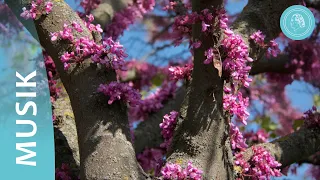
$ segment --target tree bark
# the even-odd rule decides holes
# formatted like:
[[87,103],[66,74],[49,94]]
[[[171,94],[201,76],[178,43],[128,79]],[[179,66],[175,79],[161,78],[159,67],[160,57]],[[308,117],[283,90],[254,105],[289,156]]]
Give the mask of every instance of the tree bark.
[[[300,161],[306,159],[320,150],[320,127],[314,128],[304,128],[297,131],[293,133],[275,140],[269,143],[264,143],[255,146],[260,146],[264,148],[270,152],[273,157],[282,164],[282,168],[292,164]],[[252,148],[248,148],[243,154],[245,160],[249,160],[253,155]]]
[[[57,67],[58,72],[70,98],[72,108],[75,116],[80,154],[80,173],[81,179],[146,179],[146,175],[141,168],[136,159],[134,150],[130,140],[128,120],[126,111],[127,109],[125,104],[120,102],[115,102],[109,106],[107,102],[108,98],[99,93],[96,93],[98,86],[116,80],[116,76],[115,71],[98,66],[88,59],[81,63],[71,67],[69,71],[64,70],[60,57],[65,51],[69,51],[73,49],[71,44],[62,40],[55,42],[50,42],[50,32],[57,32],[62,30],[64,22],[69,24],[73,21],[78,22],[85,30],[81,33],[74,33],[75,38],[86,36],[92,39],[92,35],[82,22],[78,15],[63,1],[53,1],[53,8],[50,14],[41,16],[40,19],[34,21],[34,25],[39,38],[40,43],[46,51],[53,59]],[[7,0],[5,1],[14,12],[17,17],[20,17],[21,9],[28,4],[21,0]],[[32,22],[32,20],[25,21],[20,19],[23,24]],[[34,34],[33,29],[27,29]]]
[[112,21],[112,19],[116,13],[116,12],[120,11],[128,6],[128,5],[133,3],[133,1],[131,0],[103,0],[96,9],[93,10],[92,13],[95,18],[95,23],[99,24],[103,27],[104,27]]
[[[202,46],[194,51],[194,66],[191,83],[186,92],[186,95],[181,108],[171,148],[171,151],[168,155],[168,161],[174,163],[178,161],[184,167],[190,159],[195,166],[203,171],[203,179],[233,179],[233,161],[230,144],[229,135],[229,127],[227,119],[223,118],[222,98],[223,94],[223,79],[219,77],[218,72],[212,65],[205,65],[203,62],[205,58],[203,52],[214,45],[212,39],[201,36],[201,24],[198,23],[193,26],[193,39],[198,39],[202,41]],[[219,0],[215,1],[193,0],[192,3],[193,10],[199,12],[204,9],[212,6],[215,8],[221,7],[223,1]]]

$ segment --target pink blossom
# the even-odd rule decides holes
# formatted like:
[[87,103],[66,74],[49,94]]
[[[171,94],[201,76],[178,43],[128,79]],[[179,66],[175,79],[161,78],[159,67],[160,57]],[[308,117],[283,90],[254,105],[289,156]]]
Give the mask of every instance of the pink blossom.
[[271,40],[269,44],[268,53],[267,51],[267,56],[271,57],[269,56],[277,57],[277,55],[281,52],[279,48],[279,46],[276,42],[275,40]]
[[180,165],[176,164],[168,163],[162,168],[161,173],[162,175],[165,180],[182,180],[186,178],[187,176],[187,172],[182,169]]
[[63,163],[60,168],[56,168],[55,175],[55,179],[58,180],[69,180],[73,179],[71,177],[71,171],[70,167],[66,164]]
[[47,1],[45,4],[45,10],[48,15],[52,10],[53,4],[51,1]]
[[272,177],[270,176],[274,176],[278,177],[282,175],[280,172],[280,170],[281,164],[275,160],[275,159],[270,153],[270,152],[259,146],[255,147],[254,145],[252,148],[254,154],[252,158],[250,159],[250,163],[255,166],[252,169],[251,167],[250,174],[254,175],[253,176],[253,179],[266,179],[268,180]]
[[145,119],[148,115],[149,113],[156,112],[162,108],[163,106],[163,102],[169,98],[174,96],[175,92],[176,92],[177,86],[175,82],[164,82],[162,86],[155,92],[143,100],[142,100],[141,104],[135,107],[130,107],[129,112],[129,118],[132,119],[138,120],[139,119]]
[[47,1],[43,7],[43,1],[41,0],[37,0],[36,2],[34,1],[31,2],[31,7],[28,11],[25,6],[22,8],[23,12],[19,15],[22,17],[27,20],[27,19],[31,19],[35,20],[38,14],[39,15],[44,13],[48,14],[52,11],[53,3],[51,1]]
[[229,94],[225,94],[223,97],[223,106],[225,110],[230,112],[230,114],[233,114],[240,118],[241,122],[245,125],[247,124],[246,120],[249,116],[249,111],[248,113],[247,108],[249,105],[249,98],[243,98],[241,93],[240,91],[237,95]]
[[141,97],[140,93],[136,90],[132,88],[132,87],[125,83],[113,82],[110,83],[106,85],[101,84],[98,89],[97,91],[102,93],[107,96],[109,96],[108,104],[112,104],[114,101],[122,99],[123,100],[129,103],[130,106],[135,106],[140,104],[141,102]]
[[160,173],[161,167],[163,163],[163,157],[165,154],[165,153],[162,149],[148,148],[143,151],[143,152],[138,154],[137,157],[137,159],[143,169],[147,172],[149,172],[154,171],[156,176]]
[[202,178],[202,174],[203,172],[192,165],[192,162],[189,161],[187,167],[184,169],[179,165],[178,164],[168,163],[162,168],[161,173],[164,179],[167,180],[183,180],[187,179],[194,180],[201,180]]
[[90,14],[92,10],[96,9],[101,2],[101,0],[82,0],[80,4],[80,6],[84,9],[84,13],[86,14]]
[[126,8],[116,13],[113,18],[111,23],[104,28],[105,29],[106,37],[112,37],[113,40],[117,39],[119,36],[123,34],[124,30],[125,30],[138,19],[143,17],[143,13],[144,14],[154,9],[155,4],[155,0],[138,0],[134,3]]
[[242,150],[246,149],[248,146],[245,141],[247,140],[243,137],[243,136],[238,127],[232,123],[230,123],[230,129],[231,145],[232,149],[235,150],[237,149]]
[[207,30],[207,28],[211,26],[207,24],[203,21],[202,22],[202,32],[208,31]]
[[265,35],[259,30],[257,32],[253,33],[250,37],[253,41],[254,39],[254,42],[261,46],[265,45],[264,44]]
[[168,148],[169,147],[171,143],[171,139],[173,138],[173,134],[176,123],[178,116],[179,113],[175,111],[171,111],[169,115],[167,114],[163,117],[163,121],[164,122],[160,123],[160,128],[162,129],[161,133],[164,139],[164,143],[161,145],[166,148]]
[[220,9],[218,12],[219,25],[221,29],[225,29],[224,30],[228,28],[228,24],[227,26],[228,21],[228,17],[226,13],[225,9]]
[[205,54],[206,58],[204,62],[204,64],[208,64],[212,63],[215,57],[215,55],[216,51],[212,48],[209,48],[209,49],[205,51]]
[[193,166],[191,161],[189,161],[186,169],[184,170],[188,173],[186,173],[189,177],[190,179],[195,180],[200,180],[202,179],[202,175],[203,171]]
[[51,39],[51,41],[56,41],[59,35],[59,33],[55,32],[54,33],[50,33]]
[[81,32],[79,33],[83,32],[83,30],[81,26],[81,24],[80,26],[77,22],[73,21],[72,24],[71,24],[75,31],[76,29],[77,32]]
[[268,138],[269,138],[269,134],[263,129],[259,129],[256,133],[253,132],[245,133],[244,136],[249,142],[256,143],[263,143],[267,142]]
[[316,106],[313,106],[312,109],[308,110],[309,111],[304,112],[304,124],[305,126],[310,128],[315,127],[320,127],[320,114],[317,110]]
[[184,67],[174,66],[176,67],[171,66],[169,69],[170,74],[169,75],[172,80],[188,79],[189,81],[191,78],[191,74],[193,69],[193,65],[192,63],[188,63],[190,64],[186,64]]

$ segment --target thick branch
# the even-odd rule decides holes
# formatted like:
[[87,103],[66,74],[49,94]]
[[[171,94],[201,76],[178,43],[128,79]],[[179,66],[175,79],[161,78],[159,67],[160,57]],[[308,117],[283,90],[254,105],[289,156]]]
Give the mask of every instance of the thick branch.
[[[69,51],[73,49],[72,45],[65,41],[61,40],[54,42],[50,42],[50,33],[61,31],[64,23],[70,24],[74,21],[78,22],[85,30],[81,33],[74,33],[75,38],[86,36],[92,39],[92,36],[79,17],[64,1],[53,1],[53,7],[52,12],[48,15],[44,15],[39,19],[34,21],[35,26],[38,34],[40,43],[46,51],[53,59],[57,67],[58,72],[70,98],[72,108],[75,116],[80,154],[80,173],[81,179],[145,179],[143,172],[137,162],[135,157],[135,153],[130,138],[128,121],[126,113],[126,107],[124,104],[117,102],[111,105],[107,105],[107,97],[100,94],[96,93],[98,86],[105,83],[116,80],[115,72],[96,65],[89,59],[72,67],[67,73],[64,69],[60,57],[65,51]],[[21,0],[7,0],[5,1],[18,18],[21,12],[16,9],[21,10],[26,4]],[[27,21],[22,21],[23,25],[31,20]]]
[[263,58],[254,62],[252,68],[250,72],[250,75],[254,75],[263,73],[267,72],[282,73],[286,73],[290,72],[290,69],[286,68],[286,66],[290,61],[289,57],[287,55],[283,54],[284,55],[280,55],[275,58],[269,58],[271,59]]
[[[180,161],[183,166],[190,160],[198,168],[204,171],[203,179],[233,179],[233,162],[228,132],[229,129],[227,120],[223,116],[222,100],[223,90],[223,79],[219,77],[218,71],[213,66],[203,64],[204,56],[204,51],[215,44],[212,39],[201,35],[201,23],[198,23],[193,26],[192,39],[198,39],[202,42],[202,46],[194,51],[194,66],[191,83],[187,90],[186,95],[180,110],[181,115],[178,120],[172,143],[171,151],[168,155],[168,161],[173,163]],[[193,0],[192,3],[193,10],[198,12],[212,6],[215,8],[222,7],[223,0],[206,1],[208,0]]]
[[97,23],[104,27],[111,22],[112,18],[114,17],[115,13],[125,8],[134,1],[130,0],[103,0],[97,8],[93,10],[92,14],[94,15],[95,19],[95,23]]
[[[270,152],[276,159],[278,161],[282,164],[282,167],[285,167],[293,163],[301,162],[301,160],[308,159],[308,157],[314,154],[320,150],[320,128],[313,128],[307,129],[305,128],[276,140],[271,142],[258,145],[256,146],[261,146]],[[253,156],[253,152],[251,148],[248,148],[244,155],[245,160],[249,160]]]
[[236,32],[242,35],[248,41],[250,35],[260,29],[266,36],[266,40],[268,41],[277,37],[281,31],[280,26],[280,18],[285,9],[292,5],[296,5],[301,1],[297,0],[276,0],[278,1],[270,0],[250,0],[246,6],[233,24],[232,29]]

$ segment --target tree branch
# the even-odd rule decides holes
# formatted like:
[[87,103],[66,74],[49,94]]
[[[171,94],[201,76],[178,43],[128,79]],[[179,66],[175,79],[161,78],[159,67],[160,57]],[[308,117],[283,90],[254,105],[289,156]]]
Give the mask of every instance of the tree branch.
[[282,55],[278,55],[276,58],[272,58],[268,59],[266,57],[254,62],[252,68],[250,72],[250,75],[255,75],[268,72],[281,73],[289,73],[290,71],[290,69],[285,67],[290,61],[289,57],[287,55],[283,54]]
[[[304,128],[297,131],[293,133],[283,137],[275,140],[269,143],[265,143],[255,146],[260,146],[264,148],[270,152],[272,156],[274,156],[282,165],[283,168],[293,163],[300,162],[301,160],[308,159],[308,157],[314,154],[320,150],[320,127],[315,128]],[[244,153],[244,158],[247,162],[253,155],[253,152],[251,148],[248,148]]]
[[[194,51],[194,66],[191,83],[187,89],[186,94],[180,112],[180,116],[177,123],[171,147],[171,152],[168,153],[168,161],[173,163],[180,161],[182,166],[186,165],[189,160],[198,168],[203,170],[203,179],[233,179],[233,161],[228,133],[229,129],[227,119],[223,118],[222,98],[223,92],[223,79],[219,77],[217,69],[212,66],[203,64],[203,60],[205,59],[204,52],[215,44],[212,39],[201,35],[201,23],[198,23],[193,26],[192,39],[198,39],[202,42],[202,46]],[[198,12],[209,7],[217,8],[222,6],[223,0],[206,1],[208,0],[193,0],[192,3],[193,10]]]
[[[81,179],[146,179],[146,176],[136,160],[134,150],[130,138],[128,121],[125,103],[117,102],[108,106],[107,99],[104,95],[96,93],[98,86],[105,83],[116,80],[116,75],[113,70],[109,70],[103,67],[99,67],[89,59],[79,64],[72,66],[68,72],[64,70],[60,57],[64,52],[72,50],[73,46],[68,42],[61,40],[54,42],[50,41],[50,33],[62,31],[64,22],[70,24],[74,21],[78,22],[83,28],[83,32],[74,34],[74,38],[87,37],[92,38],[91,34],[77,14],[63,1],[53,1],[53,8],[50,14],[41,16],[39,19],[34,21],[35,29],[38,34],[40,43],[46,51],[53,59],[57,67],[58,72],[70,98],[72,108],[75,116],[80,154],[80,173]],[[24,0],[7,0],[5,1],[14,12],[17,17],[20,17],[21,9],[27,5]],[[23,21],[20,19],[23,24],[30,21]],[[33,29],[27,29],[33,33]],[[63,18],[68,16],[68,20]]]
[[118,12],[127,7],[128,5],[133,3],[133,1],[131,0],[103,0],[96,9],[93,10],[92,13],[95,18],[95,23],[99,24],[103,27],[104,27],[111,22],[116,12]]
[[231,28],[236,32],[242,35],[244,39],[248,40],[250,35],[255,32],[259,30],[263,32],[266,36],[266,40],[268,41],[277,37],[281,31],[280,26],[280,18],[285,9],[292,5],[296,5],[301,1],[297,0],[276,0],[278,1],[270,0],[250,0],[246,6],[233,24]]

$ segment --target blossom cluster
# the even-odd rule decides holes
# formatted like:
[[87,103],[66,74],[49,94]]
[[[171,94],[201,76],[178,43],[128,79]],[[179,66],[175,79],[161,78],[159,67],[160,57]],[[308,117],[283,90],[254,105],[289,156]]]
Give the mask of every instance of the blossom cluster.
[[31,6],[29,10],[28,11],[26,7],[23,7],[23,12],[19,15],[22,17],[27,20],[28,19],[33,19],[33,20],[37,19],[38,16],[43,14],[44,13],[48,14],[52,11],[53,3],[50,1],[48,1],[44,3],[43,4],[44,0],[36,0],[38,1],[33,1],[31,2]]
[[274,157],[268,151],[263,148],[259,146],[257,147],[253,146],[252,149],[254,154],[250,161],[250,164],[255,166],[249,171],[251,171],[250,174],[253,175],[254,179],[270,179],[272,175],[277,177],[281,176],[280,170],[278,169],[281,165],[280,163],[276,161]]
[[[175,42],[174,40],[175,45],[178,45],[182,43],[184,37],[191,39],[192,27],[193,24],[198,22],[201,23],[202,27],[201,31],[204,33],[207,33],[211,31],[213,27],[212,25],[215,15],[207,9],[205,9],[200,12],[201,13],[193,12],[187,14],[176,16],[173,26],[173,31],[175,38]],[[190,41],[190,44],[194,44],[193,47],[197,47],[196,48],[200,47],[201,43],[202,42],[197,41],[197,43],[195,44]]]
[[[75,40],[73,34],[74,32],[78,32],[79,33],[83,32],[83,27],[78,23],[74,21],[69,25],[65,23],[62,31],[58,32],[51,33],[51,41],[56,41],[59,37],[64,40],[68,40],[72,42],[76,41]],[[100,24],[95,25],[91,23],[94,21],[94,18],[92,14],[91,14],[87,16],[87,21],[84,21],[84,24],[90,31],[103,32],[103,30],[101,28]]]
[[270,152],[259,146],[254,146],[252,147],[253,155],[249,161],[245,161],[243,155],[244,154],[239,153],[235,155],[236,159],[235,164],[241,167],[242,175],[252,177],[252,179],[257,180],[259,179],[268,180],[273,176],[274,176],[278,177],[282,175],[280,172],[279,167],[281,167],[281,164],[275,160],[275,159],[270,153]]
[[234,34],[233,30],[227,29],[223,32],[226,36],[222,41],[221,43],[227,53],[227,56],[223,62],[224,71],[229,73],[231,77],[230,77],[235,85],[239,87],[243,86],[248,88],[250,83],[253,79],[249,78],[249,74],[251,67],[247,64],[253,61],[253,59],[249,57],[248,47],[245,43],[245,42],[240,35]]
[[155,0],[137,0],[136,2],[124,9],[116,13],[113,18],[111,23],[107,25],[104,29],[105,29],[105,36],[108,37],[112,37],[113,40],[117,39],[119,36],[123,34],[124,30],[125,30],[138,19],[143,17],[143,15],[149,11],[153,10],[153,9],[155,5]]
[[70,171],[70,167],[66,164],[63,163],[60,168],[56,168],[55,173],[55,179],[58,180],[72,180]]
[[[59,37],[64,40],[68,40],[72,42],[75,46],[76,52],[66,52],[61,56],[61,60],[64,64],[66,71],[71,65],[71,63],[77,63],[81,62],[86,58],[90,57],[95,63],[99,63],[104,65],[107,67],[111,67],[116,70],[118,69],[122,70],[126,70],[125,66],[125,62],[124,58],[128,55],[124,52],[123,47],[119,42],[115,42],[110,38],[103,40],[102,44],[98,44],[93,40],[88,37],[82,37],[75,39],[72,32],[83,32],[82,26],[76,22],[72,22],[71,25],[64,24],[63,30],[59,32],[51,33],[51,41],[56,41]],[[94,25],[90,23],[95,19],[91,14],[88,18],[88,22],[85,22],[86,27],[91,31],[103,32],[99,25]]]
[[191,79],[191,75],[193,68],[193,63],[189,63],[185,65],[184,66],[184,67],[177,66],[173,66],[169,67],[169,73],[170,71],[169,77],[170,75],[171,80],[176,80],[185,79],[189,80]]
[[184,170],[179,164],[168,163],[162,168],[161,173],[164,179],[167,180],[182,180],[186,179],[197,180],[201,180],[202,176],[202,171],[193,166],[192,162],[189,161],[187,166]]
[[208,64],[212,63],[215,58],[217,57],[217,53],[216,49],[210,48],[204,52],[206,53],[204,54],[206,58],[204,62],[204,64]]
[[320,113],[318,112],[316,107],[314,106],[313,105],[312,109],[309,110],[304,113],[304,125],[307,127],[320,127]]
[[237,126],[232,123],[230,123],[230,130],[229,134],[230,132],[231,142],[231,146],[233,150],[245,150],[248,146],[245,141],[246,141],[242,134]]
[[248,142],[255,143],[263,143],[267,142],[268,138],[269,138],[269,134],[263,129],[259,129],[256,133],[252,132],[248,132],[244,134],[244,138],[246,138]]
[[153,175],[157,176],[160,172],[163,162],[163,157],[165,153],[164,150],[156,148],[146,148],[143,152],[138,154],[137,157],[137,159],[142,168],[147,172],[152,172],[153,170],[155,174]]
[[[224,30],[224,37],[221,44],[226,54],[225,58],[223,61],[223,69],[230,83],[230,87],[225,86],[224,88],[223,105],[224,109],[232,115],[236,115],[244,125],[247,125],[247,120],[250,114],[247,109],[249,105],[249,98],[244,98],[242,94],[239,90],[242,87],[248,88],[252,80],[249,76],[249,73],[251,69],[250,63],[254,61],[249,56],[249,48],[241,36],[234,33],[227,25],[228,18],[225,14],[225,11],[219,11],[220,22],[219,27]],[[254,154],[250,161],[245,161],[242,156],[242,152],[248,147],[246,140],[236,125],[230,122],[230,128],[231,146],[234,151],[236,160],[235,159],[235,164],[241,167],[241,174],[251,176],[255,179],[270,179],[270,176],[280,176],[280,170],[277,169],[280,165],[270,154],[269,152],[259,147],[257,148],[253,147]],[[211,48],[205,52],[206,59],[204,63],[209,65],[218,53]],[[250,36],[258,45],[264,45],[264,36],[261,31],[259,31]],[[276,55],[278,52],[278,46],[274,41],[270,41],[269,51],[272,55]],[[257,138],[258,141],[260,137],[264,141],[266,140],[265,135],[261,132]]]
[[226,93],[223,97],[223,104],[224,110],[228,111],[229,113],[237,116],[241,121],[244,125],[247,125],[247,120],[250,114],[249,113],[247,110],[247,108],[249,105],[249,100],[248,96],[247,98],[242,97],[242,93],[240,92],[236,93],[238,94],[228,94]]
[[156,112],[162,108],[163,106],[164,101],[171,97],[175,94],[177,87],[176,83],[174,82],[164,82],[162,86],[155,92],[150,95],[145,99],[142,100],[139,105],[130,108],[129,111],[129,118],[134,120],[145,119],[149,113]]
[[267,48],[267,57],[272,57],[270,56],[277,57],[278,55],[281,51],[280,51],[278,43],[274,40],[272,40],[268,43],[270,44],[265,44],[264,39],[265,41],[265,36],[259,29],[257,32],[253,33],[250,37],[253,41],[261,47],[263,48]]
[[92,11],[93,10],[97,8],[98,6],[102,1],[103,0],[83,0],[80,2],[80,6],[84,9],[84,14],[87,15],[91,13]]
[[109,97],[108,104],[112,104],[114,101],[122,99],[123,100],[128,102],[130,106],[136,106],[140,104],[141,102],[141,96],[139,92],[127,84],[127,83],[112,82],[108,84],[101,84],[98,89],[97,91],[100,92]]
[[60,90],[56,85],[57,85],[57,80],[56,82],[55,76],[57,75],[56,68],[55,64],[52,58],[45,52],[43,52],[44,60],[47,73],[48,80],[49,86],[50,95],[50,99],[52,103],[56,100],[59,94]]
[[162,129],[161,133],[164,139],[164,143],[161,144],[161,147],[168,149],[171,143],[173,136],[174,130],[179,113],[175,111],[171,111],[170,114],[166,114],[163,118],[163,122],[161,123],[160,124],[160,128]]

